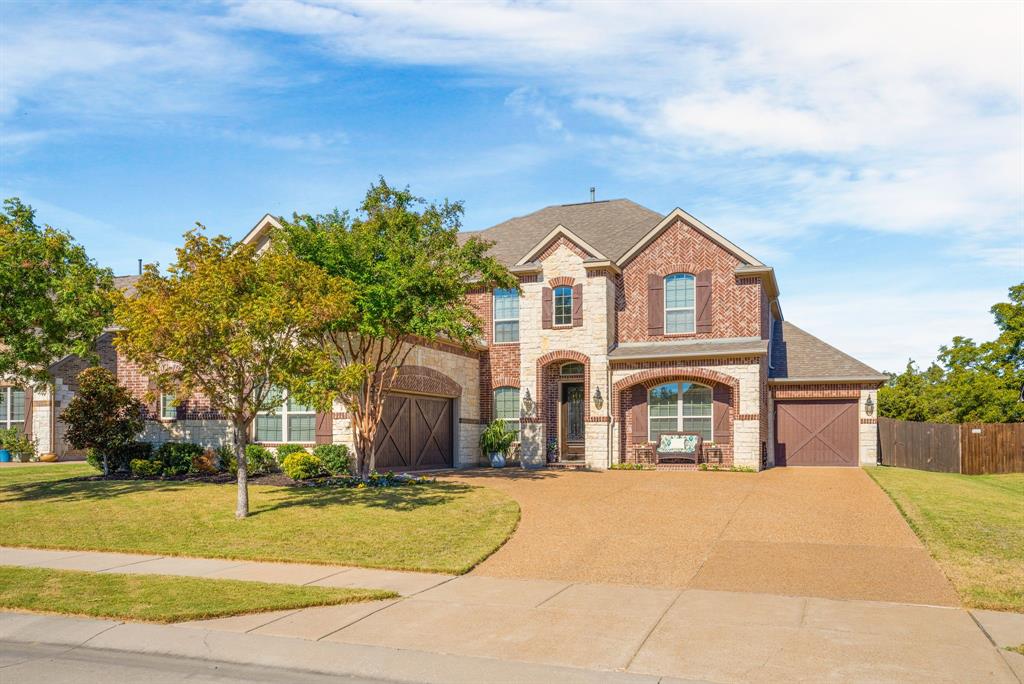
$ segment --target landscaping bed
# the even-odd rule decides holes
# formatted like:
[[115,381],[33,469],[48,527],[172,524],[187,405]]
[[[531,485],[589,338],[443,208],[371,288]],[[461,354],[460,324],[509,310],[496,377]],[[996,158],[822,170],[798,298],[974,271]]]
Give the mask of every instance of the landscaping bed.
[[393,592],[376,590],[298,586],[294,585],[170,576],[103,573],[16,567],[0,567],[0,608],[164,623],[204,619],[242,614],[387,599],[398,595]]
[[890,496],[913,529],[922,540],[969,607],[1024,612],[1024,474],[986,475],[968,475],[937,473],[890,467],[866,468],[868,473]]
[[432,482],[400,487],[296,486],[293,481],[253,479],[250,489],[251,517],[240,521],[234,518],[236,488],[225,483],[187,479],[109,479],[92,477],[93,470],[83,464],[0,468],[0,545],[30,547],[130,552],[233,559],[334,564],[462,574],[495,551],[512,533],[519,519],[519,507],[509,496],[494,489],[454,481]]

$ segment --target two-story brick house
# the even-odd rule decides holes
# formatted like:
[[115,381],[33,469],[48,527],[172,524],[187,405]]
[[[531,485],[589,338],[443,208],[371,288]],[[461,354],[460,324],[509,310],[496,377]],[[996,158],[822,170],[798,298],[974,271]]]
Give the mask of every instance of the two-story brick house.
[[[485,339],[469,350],[442,343],[421,343],[415,349],[389,397],[378,436],[378,468],[467,467],[481,462],[477,443],[482,424],[502,418],[519,433],[522,463],[541,467],[556,450],[560,462],[603,468],[615,462],[655,461],[653,445],[666,432],[700,433],[724,465],[847,465],[876,462],[875,394],[885,376],[783,320],[775,271],[679,208],[664,216],[624,199],[548,207],[473,234],[494,242],[492,253],[518,276],[521,291],[473,291],[469,298],[485,324]],[[281,410],[256,420],[253,439],[266,443],[352,443],[350,420],[339,405],[331,415],[320,414],[282,398]],[[186,401],[175,407],[166,397],[152,405],[146,440],[185,439],[213,445],[227,440],[227,426],[198,401]],[[74,360],[55,366],[56,397],[37,391],[34,423],[43,451],[52,443],[61,451],[59,422],[52,418],[73,390]],[[147,382],[130,363],[117,359],[104,338],[100,353],[126,385],[144,394]],[[263,242],[277,220],[268,214],[245,237],[246,242]]]

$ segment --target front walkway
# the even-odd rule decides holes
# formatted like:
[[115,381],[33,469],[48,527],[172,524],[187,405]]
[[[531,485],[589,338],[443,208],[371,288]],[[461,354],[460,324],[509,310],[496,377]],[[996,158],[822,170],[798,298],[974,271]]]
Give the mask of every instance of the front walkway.
[[515,498],[522,510],[521,522],[512,538],[472,573],[496,577],[545,579],[574,582],[611,583],[670,588],[687,588],[953,606],[960,605],[955,591],[885,493],[859,468],[778,468],[760,473],[615,471],[601,472],[566,472],[480,469],[450,476],[463,481],[497,488]]

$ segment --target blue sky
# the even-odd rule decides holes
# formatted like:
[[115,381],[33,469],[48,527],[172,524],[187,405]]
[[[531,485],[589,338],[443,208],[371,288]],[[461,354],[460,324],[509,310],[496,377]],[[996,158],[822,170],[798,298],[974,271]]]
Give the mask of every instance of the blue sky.
[[426,197],[465,200],[465,228],[478,229],[553,203],[584,201],[592,184],[601,198],[626,197],[664,213],[681,206],[777,269],[785,317],[880,369],[897,369],[910,357],[927,362],[955,333],[988,339],[994,332],[988,307],[1024,278],[1024,148],[1022,144],[1022,5],[1015,3],[874,4],[416,3],[241,1],[182,4],[3,3],[0,7],[0,192],[34,204],[40,220],[71,231],[100,263],[120,273],[134,272],[137,258],[168,263],[181,233],[196,221],[239,238],[264,214],[354,207],[378,174]]

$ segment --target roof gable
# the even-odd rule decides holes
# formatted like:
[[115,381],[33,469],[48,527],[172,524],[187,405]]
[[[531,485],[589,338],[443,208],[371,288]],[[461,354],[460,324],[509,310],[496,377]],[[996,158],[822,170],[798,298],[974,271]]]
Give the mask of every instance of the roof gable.
[[763,266],[763,263],[700,221],[683,210],[677,207],[654,226],[623,254],[618,260],[620,267],[624,265],[642,251],[667,229],[678,220],[683,221],[701,233],[706,237],[749,266]]

